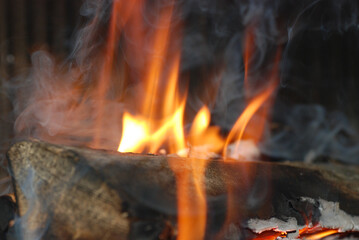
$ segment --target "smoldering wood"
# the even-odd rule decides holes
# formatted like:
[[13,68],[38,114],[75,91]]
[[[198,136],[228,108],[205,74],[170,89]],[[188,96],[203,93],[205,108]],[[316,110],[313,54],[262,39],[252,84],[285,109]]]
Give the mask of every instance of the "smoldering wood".
[[[43,239],[65,239],[69,238],[86,239],[174,239],[177,231],[177,205],[176,178],[167,161],[176,165],[180,172],[190,170],[188,159],[153,155],[129,154],[83,148],[54,145],[42,142],[24,141],[12,146],[8,153],[8,157],[15,185],[18,208],[23,221],[24,234],[30,234],[33,229],[43,235]],[[246,220],[251,218],[266,219],[273,217],[285,220],[289,217],[295,217],[300,225],[305,225],[307,215],[313,215],[312,221],[316,220],[316,205],[301,204],[300,197],[307,197],[339,203],[342,210],[353,215],[359,215],[359,172],[357,168],[349,166],[309,165],[302,163],[279,163],[208,160],[205,176],[205,183],[208,213],[207,220],[206,239],[222,239],[233,232],[233,228],[244,229]],[[231,208],[233,215],[230,221],[226,221],[229,197],[235,204]],[[248,231],[236,230],[234,234],[242,234],[246,238]],[[190,186],[187,191],[193,198],[195,190]]]
[[[302,198],[300,203],[310,206],[316,205],[316,212],[319,213],[316,217],[319,219],[318,224],[312,226],[320,227],[324,229],[337,229],[339,234],[345,233],[345,235],[354,234],[352,233],[359,234],[359,216],[353,216],[341,210],[338,203],[330,202],[322,199],[316,200],[309,198]],[[274,231],[288,233],[287,237],[290,239],[306,239],[306,237],[312,233],[307,232],[304,225],[299,226],[295,218],[289,218],[285,221],[275,218],[271,218],[269,219],[250,219],[248,222],[248,227],[254,232],[264,235],[273,234]]]

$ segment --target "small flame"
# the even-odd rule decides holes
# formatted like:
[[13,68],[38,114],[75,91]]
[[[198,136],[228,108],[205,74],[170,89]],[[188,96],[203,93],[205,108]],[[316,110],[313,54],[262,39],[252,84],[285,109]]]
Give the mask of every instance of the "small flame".
[[[135,14],[135,11],[139,9],[142,4],[142,0],[125,1],[121,1],[115,0],[113,3],[113,9],[109,26],[109,30],[107,44],[105,50],[105,60],[102,66],[100,77],[97,84],[97,91],[95,95],[96,100],[97,104],[97,116],[95,124],[95,133],[93,147],[98,149],[100,146],[100,138],[103,127],[104,121],[103,116],[105,115],[104,112],[106,101],[105,101],[107,92],[109,88],[112,75],[112,70],[114,63],[116,47],[120,38],[120,34],[132,14]],[[137,4],[137,8],[133,7]]]
[[207,106],[203,106],[197,114],[194,119],[191,129],[189,133],[188,141],[191,146],[204,146],[205,152],[201,154],[207,155],[205,153],[217,152],[223,149],[224,144],[224,140],[220,134],[220,128],[216,126],[210,126],[210,112]]
[[192,124],[191,134],[189,135],[200,135],[204,133],[208,127],[210,123],[210,112],[208,108],[208,107],[205,106],[201,108],[201,109],[197,114]]
[[143,146],[145,142],[148,142],[148,135],[149,135],[147,126],[146,122],[142,121],[139,120],[132,116],[128,113],[125,113],[123,117],[123,125],[126,126],[123,130],[122,137],[118,150],[120,152],[132,152],[140,150],[141,152],[143,149],[142,145]]
[[[240,140],[242,140],[244,133],[244,132],[247,128],[249,122],[257,111],[258,111],[261,106],[266,102],[273,92],[275,88],[273,84],[272,86],[271,86],[260,94],[253,100],[250,102],[248,106],[243,112],[238,119],[234,125],[227,138],[224,149],[224,153],[223,154],[226,159],[227,155],[227,151],[229,143],[234,142],[232,141],[236,140],[236,145],[235,149],[238,149],[239,147]],[[262,132],[263,131],[259,130],[257,136],[261,134]],[[263,126],[257,126],[260,130]]]
[[[172,9],[173,6],[164,10],[160,15],[158,20],[161,25],[154,34],[153,39],[149,39],[153,43],[152,47],[153,53],[144,61],[148,63],[143,80],[145,90],[144,95],[140,97],[141,101],[139,104],[141,107],[135,117],[126,111],[123,117],[123,125],[122,135],[118,149],[121,152],[142,152],[146,150],[155,154],[165,143],[170,153],[174,153],[179,150],[185,148],[185,143],[183,129],[183,121],[185,101],[185,95],[181,96],[178,89],[178,74],[180,62],[180,57],[179,53],[172,57],[168,57],[169,44]],[[167,76],[165,65],[171,67]],[[138,32],[135,36],[142,36]]]
[[[236,142],[235,149],[239,149],[240,142],[244,137],[245,131],[252,132],[248,138],[257,143],[260,139],[263,133],[265,123],[268,116],[269,109],[271,105],[272,99],[273,95],[278,85],[278,80],[279,80],[277,75],[279,71],[280,50],[277,50],[277,54],[271,71],[268,77],[268,84],[264,90],[263,90],[252,99],[249,100],[249,104],[244,110],[235,123],[229,134],[227,138],[224,146],[223,153],[225,159],[228,155],[227,151],[228,149],[228,145],[232,142]],[[250,68],[249,65],[249,61],[250,57],[248,56],[253,50],[246,50],[244,58],[245,62],[245,88],[249,93],[250,89],[249,74],[248,72]],[[246,49],[250,49],[252,46],[249,44],[253,42],[253,36],[249,31],[246,43]],[[250,121],[255,117],[259,119],[250,126]],[[237,155],[240,153],[231,153],[231,155]]]
[[[241,142],[245,137],[255,143],[256,143],[261,139],[264,129],[264,128],[271,104],[273,95],[278,85],[279,80],[278,73],[279,71],[280,49],[278,49],[272,68],[267,77],[268,81],[264,89],[262,87],[262,90],[252,98],[248,98],[252,93],[253,89],[256,90],[256,85],[252,83],[250,73],[251,67],[250,60],[255,49],[254,42],[255,44],[255,37],[253,32],[254,28],[249,28],[246,33],[245,44],[245,49],[243,58],[245,67],[245,75],[244,84],[246,93],[250,93],[247,97],[248,105],[247,106],[237,120],[226,138],[223,150],[223,156],[226,161],[229,157],[234,158],[239,158],[241,153],[240,150],[240,146]],[[228,194],[227,205],[227,211],[226,222],[223,226],[227,226],[232,222],[238,220],[239,214],[239,208],[237,205],[234,190],[232,186],[228,184],[227,189]],[[254,169],[249,169],[244,166],[244,169],[241,171],[247,181],[247,186],[250,186],[251,174]],[[229,153],[229,144],[233,143],[236,142],[234,147]],[[272,235],[267,238],[264,239],[271,239]],[[245,136],[246,131],[250,133]],[[249,189],[242,189],[243,192]],[[256,121],[251,122],[254,118]]]

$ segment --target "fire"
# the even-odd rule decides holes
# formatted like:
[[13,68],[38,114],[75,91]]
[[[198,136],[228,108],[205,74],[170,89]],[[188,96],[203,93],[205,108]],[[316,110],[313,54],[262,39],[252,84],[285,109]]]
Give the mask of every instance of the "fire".
[[114,63],[116,47],[120,38],[120,34],[129,19],[131,15],[136,15],[136,10],[135,5],[142,6],[142,0],[136,0],[128,2],[115,0],[113,3],[113,9],[109,27],[108,39],[104,54],[105,56],[105,60],[102,67],[100,76],[99,80],[97,84],[97,90],[96,94],[97,108],[96,129],[93,146],[96,147],[100,146],[100,137],[103,126],[104,120],[103,118],[104,114],[106,94],[110,85],[112,70]]
[[[292,234],[292,238],[298,239],[319,240],[332,235],[340,233],[339,229],[334,229],[324,228],[318,224],[317,224],[313,226],[312,222],[311,221],[312,217],[310,213],[309,216],[303,215],[304,218],[306,222],[305,226],[303,228],[299,229],[295,232],[291,232]],[[253,238],[256,240],[266,240],[287,239],[289,236],[289,232],[283,231],[276,228],[274,228],[274,229],[260,233],[257,237]]]
[[[170,0],[160,1],[157,7],[156,1],[136,0],[113,0],[102,4],[113,7],[108,26],[104,26],[105,21],[101,16],[103,8],[99,10],[90,26],[94,29],[105,27],[104,31],[95,31],[91,34],[107,32],[107,36],[100,36],[97,45],[85,47],[85,51],[97,47],[91,65],[84,64],[86,70],[78,70],[80,75],[94,65],[99,67],[98,73],[93,70],[88,72],[97,76],[86,77],[84,81],[78,75],[78,81],[57,81],[52,90],[45,93],[44,99],[39,99],[45,112],[52,112],[69,106],[70,110],[65,118],[65,130],[60,128],[56,121],[63,114],[55,114],[38,125],[50,125],[48,135],[53,136],[72,131],[82,131],[87,133],[82,136],[94,148],[104,147],[102,136],[110,135],[111,140],[116,139],[112,147],[120,152],[157,153],[164,149],[168,153],[182,157],[169,157],[168,163],[175,174],[178,210],[178,240],[199,239],[206,239],[206,224],[208,212],[206,198],[206,169],[208,162],[208,153],[222,154],[224,161],[242,154],[239,147],[244,140],[251,140],[256,145],[261,139],[279,81],[279,63],[281,52],[279,48],[274,59],[265,57],[268,62],[268,70],[257,79],[253,73],[256,68],[251,64],[255,61],[256,45],[255,25],[251,26],[245,32],[243,51],[244,71],[244,92],[246,105],[226,137],[219,127],[211,124],[211,106],[203,104],[196,114],[188,114],[187,108],[188,81],[181,73],[181,45],[184,29],[181,17],[176,8],[182,1]],[[318,239],[338,233],[338,229],[323,229],[315,227],[305,227],[299,231],[299,236],[308,239]],[[231,223],[240,221],[238,208],[232,187],[228,185],[228,199],[226,228]],[[254,239],[276,239],[282,237],[287,237],[288,233],[271,231]],[[58,104],[55,108],[46,102],[48,92],[55,95],[52,100]],[[245,175],[244,179],[251,181],[251,169],[245,169],[239,173]],[[145,13],[150,4],[156,5],[149,17]],[[118,126],[107,126],[114,118]],[[108,103],[116,103],[116,108],[107,108]],[[89,124],[83,131],[80,124]],[[105,121],[110,116],[116,115],[111,121]],[[221,67],[226,68],[225,63],[220,63]],[[230,153],[229,146],[235,146]],[[194,119],[186,123],[185,119]],[[246,193],[246,189],[242,189],[241,193]],[[86,56],[93,55],[81,53]],[[217,90],[212,90],[210,95]]]
[[[318,225],[317,225],[313,227],[306,226],[298,231],[299,235],[295,238],[297,239],[318,240],[322,239],[329,236],[340,233],[338,229],[329,229],[323,228]],[[289,236],[287,232],[277,232],[275,230],[271,231],[267,231],[262,233],[257,237],[252,240],[270,240],[281,239],[281,238],[285,239]]]
[[[238,149],[239,144],[242,139],[247,126],[248,126],[249,121],[251,120],[253,116],[259,109],[268,99],[271,95],[273,91],[276,88],[273,86],[269,86],[271,87],[267,89],[261,93],[254,99],[250,102],[248,106],[243,112],[238,119],[234,125],[227,138],[224,149],[224,153],[223,154],[226,159],[227,153],[227,148],[229,144],[230,143],[234,141],[232,140],[237,140],[236,143],[236,148],[234,149]],[[257,126],[257,128],[261,128],[264,126]],[[258,134],[261,134],[262,131],[259,131]]]
[[307,223],[307,226],[302,229],[299,230],[300,237],[311,240],[316,240],[324,238],[331,235],[339,233],[339,230],[337,229],[329,229],[323,228],[320,226],[319,225],[311,226]]
[[[166,149],[168,153],[175,153],[186,148],[186,142],[183,123],[186,98],[186,92],[181,93],[178,81],[180,64],[180,49],[175,53],[169,54],[171,46],[170,39],[173,32],[171,28],[171,18],[173,11],[173,3],[167,8],[162,10],[158,18],[159,27],[149,39],[152,44],[151,48],[152,52],[144,62],[148,63],[141,79],[144,91],[139,103],[141,107],[136,109],[136,114],[124,112],[122,123],[122,136],[118,148],[119,152],[149,152],[156,153],[162,148]],[[206,206],[205,191],[203,185],[203,176],[205,168],[205,161],[188,159],[188,168],[183,169],[175,162],[168,161],[176,175],[177,184],[178,200],[178,239],[203,239],[206,225]],[[205,106],[195,118],[194,123],[189,135],[192,136],[188,140],[192,145],[200,144],[199,138],[204,137],[215,140],[218,129],[209,128],[210,118],[209,111]],[[133,19],[138,29],[142,29],[141,22],[137,19]],[[131,33],[137,37],[142,37],[141,32]],[[135,39],[139,44],[142,39]],[[187,191],[192,187],[193,191]]]
[[[124,152],[140,152],[147,151],[155,153],[164,145],[168,148],[169,152],[175,152],[181,149],[185,148],[183,128],[183,122],[185,98],[185,92],[182,97],[178,90],[178,74],[180,62],[180,58],[179,53],[172,57],[167,57],[170,46],[168,42],[170,37],[172,6],[164,9],[158,18],[158,24],[162,26],[157,29],[150,41],[152,44],[151,48],[153,52],[145,61],[148,64],[141,79],[144,86],[144,93],[139,104],[141,106],[134,115],[126,111],[123,116],[123,122],[122,137],[117,151]],[[141,30],[143,28],[140,24],[137,19],[133,19],[136,23],[137,29]],[[136,33],[131,33],[137,36],[141,36],[140,31]],[[164,101],[159,102],[160,98]],[[141,40],[134,39],[138,42]],[[171,66],[169,70],[167,66]]]
[[325,230],[321,232],[317,233],[307,236],[306,235],[306,239],[310,240],[314,240],[321,239],[328,236],[338,233],[338,230],[334,229],[327,229],[329,230]]
[[171,167],[176,174],[178,203],[178,233],[177,240],[200,239],[204,239],[205,233],[207,208],[204,185],[203,178],[204,180],[204,173],[206,164],[206,160],[200,159],[187,158],[186,167],[178,163],[178,159],[170,159],[169,162]]
[[138,150],[142,151],[144,143],[148,142],[148,129],[146,123],[146,122],[139,120],[132,116],[128,113],[125,113],[123,119],[123,125],[126,126],[123,130],[122,135],[122,139],[118,148],[119,153],[120,152],[132,152]]
[[203,146],[206,152],[202,152],[204,155],[209,152],[218,152],[223,148],[224,144],[224,140],[220,134],[220,128],[215,126],[210,126],[210,112],[207,106],[203,106],[197,114],[193,121],[191,129],[188,136],[188,143],[192,146]]
[[[107,46],[104,52],[105,58],[97,88],[98,108],[97,129],[100,136],[104,121],[102,112],[105,106],[104,100],[109,89],[114,64],[116,44],[120,41],[124,41],[124,54],[138,61],[138,86],[134,90],[135,94],[125,101],[130,105],[122,113],[122,131],[118,147],[118,152],[157,153],[163,148],[168,153],[176,153],[181,156],[187,156],[185,166],[181,165],[178,159],[169,159],[169,163],[176,176],[178,199],[178,240],[205,239],[207,212],[204,177],[207,163],[208,153],[221,153],[226,159],[228,145],[236,141],[236,148],[243,138],[247,128],[257,129],[256,133],[249,136],[256,142],[260,140],[268,110],[268,105],[264,106],[271,98],[277,86],[277,59],[269,76],[269,84],[253,98],[248,98],[248,105],[241,114],[226,139],[221,135],[219,126],[211,126],[211,119],[210,108],[204,105],[197,113],[193,120],[189,131],[185,131],[184,124],[186,109],[187,92],[186,79],[180,79],[181,49],[176,44],[181,38],[182,29],[181,23],[174,23],[173,18],[175,2],[171,0],[165,5],[160,7],[154,19],[149,20],[156,28],[146,33],[147,20],[143,19],[142,13],[145,5],[144,0],[126,1],[118,1],[114,0],[113,10],[108,33]],[[254,37],[250,34],[245,43],[250,47],[245,52],[245,83],[247,92],[252,90],[249,80],[249,59],[254,46],[251,45]],[[251,119],[257,115],[263,117],[259,124],[250,125]],[[119,78],[126,78],[125,74],[119,74]],[[143,52],[146,48],[151,50]]]
[[[226,158],[228,154],[228,145],[232,142],[236,142],[235,149],[239,148],[240,141],[244,138],[245,131],[251,132],[249,139],[253,140],[256,144],[260,139],[264,129],[265,121],[268,116],[269,109],[271,105],[273,94],[277,88],[279,79],[277,75],[279,71],[280,50],[277,50],[277,54],[273,64],[272,69],[267,78],[268,82],[266,87],[252,99],[248,99],[249,103],[237,120],[234,125],[229,134],[227,138],[224,146],[223,153],[224,158]],[[252,31],[248,31],[246,39],[244,60],[245,68],[245,90],[248,92],[252,91],[250,83],[250,78],[249,74],[250,68],[250,55],[253,50],[253,35]],[[250,121],[255,117],[259,118],[259,121],[257,121],[251,125]],[[237,155],[241,153],[231,153],[233,155]]]

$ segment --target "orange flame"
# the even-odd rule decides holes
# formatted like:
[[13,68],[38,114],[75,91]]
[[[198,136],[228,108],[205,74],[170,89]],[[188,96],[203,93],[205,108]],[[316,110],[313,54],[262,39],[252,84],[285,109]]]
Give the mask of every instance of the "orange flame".
[[178,233],[177,240],[204,239],[205,234],[207,207],[205,193],[204,180],[203,182],[205,168],[206,164],[206,160],[200,159],[187,158],[185,162],[186,166],[181,166],[178,159],[170,159],[169,162],[171,167],[176,174],[177,185],[178,217]]
[[130,113],[125,113],[123,117],[123,126],[127,126],[123,128],[121,143],[120,141],[120,143],[118,149],[119,152],[129,152],[142,151],[144,147],[143,145],[149,140],[149,131],[146,122],[142,120],[142,121],[137,119],[129,114]]
[[192,146],[202,146],[202,150],[203,150],[202,154],[213,152],[217,152],[223,149],[224,144],[224,140],[220,134],[220,128],[216,126],[210,126],[210,112],[208,107],[204,106],[199,111],[194,119],[188,138],[188,143]]
[[[173,5],[159,13],[158,22],[162,27],[157,28],[153,36],[148,40],[152,43],[151,50],[154,52],[144,61],[148,64],[144,72],[144,76],[142,80],[144,84],[144,94],[141,98],[140,107],[136,115],[125,112],[123,116],[123,123],[122,136],[118,147],[118,151],[123,152],[142,152],[147,151],[155,153],[159,151],[160,148],[165,146],[169,153],[175,153],[186,147],[183,122],[186,99],[186,93],[180,93],[178,83],[178,75],[180,63],[180,48],[176,53],[169,56],[171,33],[171,18],[173,10]],[[178,235],[177,239],[181,240],[190,239],[203,239],[205,231],[206,221],[206,205],[205,192],[202,180],[205,168],[205,160],[195,160],[189,158],[186,163],[188,167],[182,168],[178,166],[178,163],[174,162],[169,159],[169,163],[176,175],[178,198]],[[208,108],[204,108],[194,120],[194,124],[190,132],[191,137],[188,141],[192,144],[199,144],[199,138],[205,136],[215,138],[216,129],[207,130],[210,121]],[[135,35],[142,37],[140,33],[132,33]],[[190,187],[193,191],[187,191]],[[136,24],[141,24],[137,20]],[[170,65],[170,69],[166,68]],[[142,40],[135,40],[139,42]]]
[[244,70],[245,70],[244,74],[245,88],[248,90],[250,88],[249,81],[249,75],[250,67],[249,69],[251,58],[252,57],[255,49],[254,46],[255,35],[254,37],[254,28],[250,26],[246,32],[245,37],[244,56]]
[[[235,141],[233,140],[237,140],[235,149],[238,149],[240,141],[243,137],[244,132],[246,129],[250,120],[251,120],[254,115],[259,109],[268,99],[276,88],[276,85],[273,84],[270,86],[261,93],[250,102],[248,106],[243,112],[238,119],[234,125],[227,138],[224,149],[224,153],[223,154],[226,159],[227,155],[227,151],[229,143]],[[257,136],[261,134],[262,132],[263,131],[259,130]],[[256,128],[261,129],[264,127],[259,125],[258,127]]]
[[[57,129],[56,122],[50,126],[47,138],[52,137],[54,131],[57,138],[62,134],[66,137],[65,132],[74,131],[78,128],[87,134],[78,134],[87,139],[94,135],[94,141],[90,147],[99,148],[103,146],[101,142],[102,131],[108,129],[106,133],[118,131],[112,126],[107,126],[106,118],[110,117],[106,108],[112,85],[119,84],[125,89],[126,75],[126,64],[117,65],[118,61],[127,62],[118,56],[120,43],[124,55],[140,62],[136,69],[136,79],[139,83],[135,96],[130,95],[130,99],[115,99],[117,103],[132,103],[130,112],[128,107],[122,114],[122,130],[117,149],[121,152],[151,152],[155,153],[164,148],[170,153],[177,153],[181,150],[188,149],[183,156],[189,157],[181,160],[177,158],[169,159],[169,164],[175,173],[178,193],[178,239],[205,239],[207,213],[206,198],[205,173],[207,161],[203,160],[208,152],[222,152],[225,159],[228,155],[227,150],[228,145],[236,141],[235,150],[239,148],[239,142],[248,137],[257,143],[262,136],[265,122],[273,95],[278,83],[278,66],[280,50],[267,77],[268,83],[253,97],[246,99],[248,104],[234,125],[226,139],[222,138],[219,127],[211,126],[210,109],[204,105],[194,118],[190,131],[186,135],[184,129],[184,120],[187,92],[186,88],[180,88],[179,79],[181,49],[175,47],[176,40],[181,39],[181,24],[173,21],[175,0],[167,0],[156,13],[149,23],[143,16],[146,0],[112,0],[112,12],[106,38],[107,44],[100,54],[100,69],[96,83],[89,90],[79,75],[84,72],[80,69],[74,68],[76,81],[64,83],[58,80],[51,94],[57,108],[43,103],[46,113],[70,106],[69,110],[64,118],[69,125],[65,125],[65,130]],[[251,81],[251,62],[255,48],[255,39],[254,28],[248,28],[244,45],[245,91],[252,93],[254,86]],[[338,232],[338,230],[306,228],[298,232],[310,239],[318,239]],[[229,196],[228,216],[236,212],[236,202]],[[95,17],[90,26],[94,28],[103,27],[99,22],[104,22],[100,17]],[[287,233],[276,233],[261,239],[272,239]],[[40,95],[39,102],[46,103],[49,96]],[[86,105],[86,101],[96,101],[95,107]],[[60,116],[55,114],[46,122],[51,122]],[[84,131],[78,126],[83,123],[88,124]],[[156,26],[147,31],[147,25]],[[253,119],[258,116],[260,120],[254,123]],[[96,120],[93,128],[93,119],[87,120],[92,117]],[[116,96],[118,98],[124,98],[128,96]],[[27,127],[22,122],[22,129]],[[93,100],[92,94],[94,90],[95,95]],[[230,196],[233,190],[228,190]],[[85,47],[85,51],[91,47]]]
[[[126,111],[123,117],[123,128],[122,137],[117,151],[124,152],[142,152],[146,150],[155,153],[166,143],[170,152],[175,152],[181,149],[185,148],[185,143],[183,129],[183,119],[186,96],[180,96],[178,84],[178,75],[180,60],[179,54],[173,57],[167,57],[168,52],[171,24],[172,6],[160,13],[158,22],[161,23],[161,27],[157,29],[152,39],[153,43],[152,49],[153,53],[144,61],[149,63],[147,67],[146,73],[143,79],[145,91],[141,102],[142,108],[137,110],[140,112],[135,117]],[[165,61],[167,65],[172,65],[168,76],[166,76]],[[165,91],[160,87],[165,86]],[[159,99],[165,100],[159,103]],[[162,112],[158,111],[160,108]]]
[[[180,48],[170,54],[172,34],[178,39],[178,33],[171,24],[173,9],[173,2],[159,12],[156,24],[160,26],[148,37],[147,35],[146,41],[152,44],[151,49],[153,54],[140,56],[147,65],[143,72],[142,81],[144,85],[144,92],[140,102],[134,99],[141,106],[134,115],[128,112],[124,112],[122,123],[122,134],[118,150],[122,152],[130,151],[135,152],[151,151],[155,153],[162,147],[166,147],[169,153],[175,153],[182,149],[186,148],[186,142],[191,146],[205,146],[207,152],[217,152],[222,150],[225,158],[227,157],[227,146],[235,141],[237,150],[240,141],[249,125],[252,117],[261,112],[264,120],[269,108],[260,111],[264,104],[269,100],[277,85],[277,79],[276,75],[278,59],[269,78],[270,82],[266,88],[254,98],[250,100],[248,106],[237,120],[225,141],[221,138],[219,128],[210,126],[210,115],[208,107],[204,106],[199,112],[193,123],[193,127],[186,138],[183,128],[183,122],[186,99],[186,93],[179,93],[178,77],[180,62]],[[108,79],[113,56],[114,45],[118,40],[119,36],[112,31],[118,25],[128,31],[132,41],[141,46],[144,44],[144,25],[141,21],[141,10],[137,10],[136,5],[140,8],[143,4],[141,0],[136,0],[136,4],[122,4],[122,1],[115,1],[113,7],[114,13],[111,20],[109,38],[109,46],[106,52],[109,60],[104,63],[104,79],[100,81],[106,87]],[[245,65],[245,74],[246,90],[249,89],[248,73],[250,56],[254,50],[253,44],[254,36],[249,30],[246,38]],[[257,143],[263,131],[264,121],[251,128],[259,130],[252,137]],[[141,54],[137,50],[125,49],[131,55]],[[100,85],[99,93],[101,100],[106,92]],[[131,26],[125,26],[127,22]],[[120,17],[122,12],[124,16]]]
[[[204,239],[206,226],[206,221],[207,207],[205,195],[205,188],[203,180],[207,161],[202,159],[198,158],[187,158],[187,167],[179,167],[176,160],[170,160],[170,165],[176,174],[178,198],[178,240],[199,239]],[[221,147],[223,141],[219,135],[219,129],[214,127],[209,127],[210,121],[210,113],[208,107],[203,107],[197,114],[194,120],[190,131],[189,138],[190,143],[194,145],[203,144],[202,138],[206,138],[208,142],[208,150],[214,150]],[[192,188],[192,192],[188,190]]]
[[100,140],[101,132],[103,127],[104,121],[103,117],[104,113],[106,94],[110,85],[110,84],[116,49],[116,46],[118,43],[122,29],[136,9],[134,5],[141,6],[141,0],[127,1],[121,1],[115,0],[113,3],[113,9],[109,26],[109,30],[107,43],[105,51],[105,59],[104,63],[102,67],[100,77],[97,86],[96,100],[98,104],[97,105],[97,114],[94,140],[93,147],[97,148],[100,147]]
[[339,230],[337,229],[329,229],[323,228],[319,225],[311,226],[307,223],[306,227],[303,228],[299,230],[299,234],[301,238],[303,238],[313,240],[321,239],[328,236],[338,233],[339,233]]
[[[250,100],[248,106],[244,110],[235,123],[229,134],[227,138],[224,146],[223,153],[225,159],[228,155],[228,145],[232,142],[236,142],[235,147],[235,152],[239,147],[240,141],[243,140],[244,134],[247,129],[252,134],[248,137],[255,142],[259,141],[263,133],[265,123],[269,110],[272,99],[271,98],[278,85],[278,69],[280,57],[280,51],[278,50],[272,70],[268,78],[269,82],[265,89]],[[249,70],[249,58],[248,54],[250,54],[251,50],[246,50],[244,59],[245,59],[245,88],[248,92],[250,89],[248,72]],[[250,125],[250,121],[256,116],[260,119],[254,123],[255,124]],[[252,42],[254,37],[249,33],[251,37],[247,37],[247,41]],[[248,49],[252,46],[247,46]],[[236,152],[235,155],[239,155]]]
[[[277,87],[278,83],[278,69],[280,57],[280,51],[278,49],[277,54],[270,72],[267,78],[268,82],[264,89],[253,98],[247,99],[249,103],[237,120],[228,135],[224,145],[223,152],[224,160],[228,160],[228,156],[238,158],[241,153],[239,148],[241,142],[244,138],[246,131],[250,132],[246,138],[256,143],[261,139],[263,133],[266,120],[268,116],[270,104],[272,101],[273,94]],[[255,49],[253,45],[255,41],[253,31],[251,27],[246,33],[244,57],[245,73],[244,85],[246,93],[250,92],[254,86],[251,85],[249,72],[251,67],[250,64],[250,59]],[[233,187],[229,185],[227,188],[228,193],[226,222],[223,226],[228,226],[233,221],[238,221],[239,212],[239,208],[237,205]],[[248,169],[244,166],[242,173],[244,175],[244,179],[248,179],[247,186],[250,186],[251,177],[251,173],[255,169]],[[235,142],[234,147],[230,153],[228,147],[231,143]],[[256,117],[258,120],[251,124],[251,120]],[[271,235],[263,239],[272,239]],[[242,189],[243,193],[246,189]],[[279,233],[274,239],[280,235]]]
[[[102,102],[108,90],[116,44],[121,38],[121,31],[125,31],[138,48],[149,45],[150,53],[143,53],[137,49],[126,47],[124,51],[130,56],[135,56],[140,59],[144,66],[140,71],[141,88],[136,89],[140,94],[136,95],[133,101],[137,107],[133,107],[131,112],[125,111],[122,117],[122,132],[117,151],[124,152],[149,152],[156,153],[162,148],[166,149],[168,153],[177,153],[187,147],[187,151],[180,156],[187,156],[185,166],[181,165],[176,159],[169,159],[169,164],[176,176],[178,199],[178,240],[195,239],[204,239],[205,235],[207,210],[205,194],[204,174],[206,167],[206,161],[201,159],[207,158],[206,153],[211,152],[222,152],[225,158],[227,154],[227,148],[230,143],[241,140],[254,115],[261,113],[266,117],[268,108],[261,111],[264,104],[269,100],[277,85],[277,62],[273,68],[273,73],[269,76],[270,84],[254,98],[250,100],[248,106],[238,119],[226,140],[222,138],[219,127],[210,126],[210,112],[208,106],[203,106],[194,119],[190,130],[186,136],[184,129],[184,119],[187,91],[179,87],[180,48],[173,50],[173,38],[179,39],[181,28],[173,26],[172,17],[174,10],[174,1],[162,8],[157,15],[154,25],[159,26],[149,33],[144,34],[145,24],[141,14],[143,0],[136,0],[134,4],[121,1],[114,1],[107,48],[105,52],[106,58],[98,88],[98,97]],[[253,47],[245,53],[245,71],[246,91],[249,87],[248,80],[249,58]],[[260,139],[264,124],[264,120],[254,127],[259,130],[253,137],[256,142]],[[101,112],[105,104],[99,104],[98,125],[102,126],[103,121]],[[248,45],[252,44],[253,37],[249,36],[246,41]]]

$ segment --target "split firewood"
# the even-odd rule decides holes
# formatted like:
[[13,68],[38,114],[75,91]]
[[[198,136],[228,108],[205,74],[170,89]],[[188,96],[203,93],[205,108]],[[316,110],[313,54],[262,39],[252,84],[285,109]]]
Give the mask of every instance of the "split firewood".
[[[14,144],[7,154],[14,182],[19,214],[21,218],[22,234],[47,239],[175,239],[177,232],[177,217],[182,213],[178,211],[177,202],[178,198],[176,176],[171,169],[175,164],[177,174],[196,167],[188,163],[188,158],[122,153],[84,148],[63,146],[33,141],[25,141]],[[340,210],[352,216],[359,216],[359,171],[356,167],[337,165],[310,165],[302,163],[280,163],[213,160],[207,160],[204,181],[207,202],[206,239],[229,239],[231,233],[244,239],[249,239],[248,226],[248,219],[270,219],[274,217],[283,221],[294,218],[300,226],[307,224],[309,215],[312,222],[320,222],[319,204],[303,204],[303,198],[339,203]],[[190,185],[186,190],[189,197],[195,197],[195,189]],[[229,208],[232,214],[226,213]],[[229,201],[234,205],[228,206]]]

